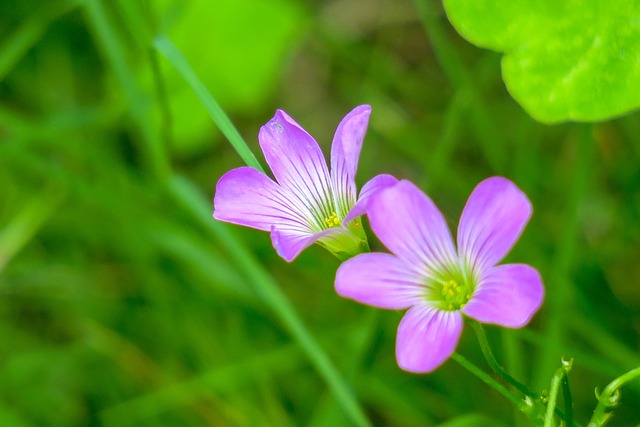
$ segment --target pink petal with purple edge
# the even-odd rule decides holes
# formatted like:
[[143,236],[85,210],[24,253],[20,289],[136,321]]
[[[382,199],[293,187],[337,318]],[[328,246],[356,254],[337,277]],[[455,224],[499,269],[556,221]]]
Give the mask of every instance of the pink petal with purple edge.
[[527,265],[521,264],[506,264],[490,269],[481,280],[471,299],[461,310],[464,314],[480,322],[500,325],[505,327],[518,328],[526,325],[541,306],[544,296],[544,290],[541,277],[535,269]]
[[221,177],[216,186],[213,217],[219,220],[267,231],[275,224],[286,224],[288,228],[310,232],[310,228],[307,219],[290,201],[292,197],[272,180],[261,172],[250,167],[241,167],[230,171]]
[[396,355],[399,366],[404,370],[416,373],[427,373],[433,371],[446,361],[453,353],[459,340],[462,330],[463,322],[461,314],[456,311],[443,311],[424,305],[418,305],[410,309],[402,319],[398,328],[396,348]]
[[337,293],[343,297],[352,299],[361,303],[379,308],[390,309],[406,309],[419,302],[424,291],[421,282],[421,277],[414,272],[400,259],[390,254],[380,253],[361,254],[342,263],[336,273],[335,286]]
[[272,244],[279,256],[280,256],[288,262],[292,261],[305,249],[313,244],[319,239],[333,231],[333,229],[324,230],[313,234],[302,232],[295,228],[281,227],[274,226],[271,231]]
[[365,214],[372,199],[372,197],[382,190],[397,184],[399,181],[393,176],[386,174],[380,174],[368,181],[362,188],[356,204],[352,208],[343,220],[344,223],[348,222],[357,217]]
[[[345,202],[344,210],[355,203],[357,192],[355,182],[355,177],[360,153],[367,128],[371,109],[369,105],[362,105],[354,109],[345,116],[338,126],[333,139],[331,151],[331,178],[334,186],[335,194]],[[344,216],[347,212],[337,212],[340,217]]]
[[423,270],[424,274],[452,266],[456,263],[456,256],[451,235],[443,216],[431,200],[411,182],[403,180],[397,184],[381,191],[373,198],[367,211],[372,229],[384,245],[393,253],[410,263],[413,267]]
[[326,161],[320,148],[315,140],[299,125],[283,111],[277,110],[275,116],[265,125],[260,130],[258,139],[266,160],[279,184],[296,195],[302,203],[313,204],[315,209],[324,205],[330,200],[331,192],[331,183]]
[[532,213],[532,206],[525,194],[513,182],[501,177],[492,177],[481,182],[471,194],[463,211],[458,228],[458,246],[461,257],[467,260],[473,269],[479,272],[495,265],[509,252],[521,234]]

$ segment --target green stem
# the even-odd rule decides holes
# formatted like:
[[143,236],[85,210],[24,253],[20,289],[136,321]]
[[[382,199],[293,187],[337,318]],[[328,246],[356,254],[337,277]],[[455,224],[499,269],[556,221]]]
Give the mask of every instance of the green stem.
[[540,395],[533,391],[523,384],[514,378],[503,369],[493,355],[483,328],[481,324],[475,321],[470,321],[472,327],[477,336],[482,352],[489,365],[496,374],[497,374],[504,380],[522,393],[536,400],[540,400],[541,399]]
[[637,367],[615,379],[607,385],[598,399],[598,403],[591,419],[587,427],[601,427],[605,425],[610,418],[611,414],[610,410],[616,406],[619,401],[620,394],[619,389],[626,383],[640,376],[640,367]]
[[[473,320],[469,320],[478,338],[482,352],[487,362],[494,372],[500,376],[504,380],[516,389],[528,397],[536,401],[542,402],[543,400],[541,396],[514,378],[504,370],[492,354],[485,332],[481,324]],[[554,411],[562,420],[566,421],[571,419],[571,424],[566,424],[569,425],[579,427],[579,424],[576,423],[570,418],[560,409],[554,407]]]
[[563,369],[559,368],[556,372],[552,378],[548,400],[546,410],[543,427],[554,427],[555,425],[553,418],[554,412],[556,408],[556,404],[560,386],[564,375]]
[[573,426],[573,405],[571,393],[568,380],[568,373],[571,368],[572,364],[572,360],[567,361],[563,360],[563,368],[564,374],[562,378],[562,388],[566,420],[566,425]]
[[506,398],[520,410],[529,416],[531,413],[532,405],[525,400],[521,399],[503,385],[498,382],[478,367],[458,353],[453,352],[452,359],[495,390]]

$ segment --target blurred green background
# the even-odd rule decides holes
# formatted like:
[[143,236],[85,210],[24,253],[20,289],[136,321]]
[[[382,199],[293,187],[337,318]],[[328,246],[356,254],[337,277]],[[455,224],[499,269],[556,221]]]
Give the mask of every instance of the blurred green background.
[[[163,35],[180,49],[198,77],[227,113],[261,162],[256,133],[278,107],[286,110],[316,138],[327,153],[338,120],[354,106],[366,103],[374,107],[357,174],[359,185],[380,172],[413,180],[437,201],[453,228],[471,189],[486,176],[503,175],[515,181],[533,201],[534,216],[508,260],[532,264],[541,271],[547,291],[545,304],[529,327],[516,331],[487,327],[497,357],[514,376],[542,392],[564,356],[575,358],[570,377],[577,420],[585,424],[597,402],[593,392],[640,362],[640,125],[637,114],[598,124],[541,125],[532,120],[508,94],[500,77],[500,55],[474,47],[456,34],[437,0],[337,0],[333,1],[259,0],[132,1],[128,0],[0,1],[0,426],[353,426],[309,354],[301,349],[282,313],[264,294],[275,282],[351,389],[373,426],[527,426],[527,420],[505,400],[452,360],[430,376],[403,373],[394,362],[395,331],[402,312],[380,312],[337,297],[332,286],[338,261],[315,245],[290,265],[275,255],[267,233],[218,223],[211,219],[213,190],[221,174],[243,163],[216,126],[191,87],[153,44],[153,36]],[[640,383],[625,387],[612,427],[640,424]],[[488,371],[472,332],[467,327],[457,351]],[[371,235],[373,249],[383,250]]]

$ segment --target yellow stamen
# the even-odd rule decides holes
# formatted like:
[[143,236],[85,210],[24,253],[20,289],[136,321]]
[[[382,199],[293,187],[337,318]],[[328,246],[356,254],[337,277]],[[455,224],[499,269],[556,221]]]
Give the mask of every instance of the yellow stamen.
[[340,220],[335,212],[334,213],[333,211],[329,217],[325,217],[324,220],[325,223],[328,228],[334,227],[340,225]]
[[457,295],[460,289],[460,285],[455,281],[453,280],[449,280],[443,284],[442,291],[442,293],[443,297],[448,298],[453,297]]
[[446,310],[459,310],[472,298],[468,288],[463,281],[463,286],[454,279],[450,279],[442,283],[441,294],[444,306]]

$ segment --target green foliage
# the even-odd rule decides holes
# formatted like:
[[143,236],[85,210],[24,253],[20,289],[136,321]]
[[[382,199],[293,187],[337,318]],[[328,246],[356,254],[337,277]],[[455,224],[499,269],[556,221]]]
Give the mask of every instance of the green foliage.
[[[204,0],[194,0],[183,2],[164,0],[157,7],[157,12],[162,18],[159,24],[159,30],[168,35],[189,61],[205,85],[211,88],[218,101],[229,113],[265,107],[265,100],[276,90],[281,64],[285,62],[293,43],[305,27],[306,20],[300,7],[292,0],[218,0],[214,3]],[[202,137],[211,127],[210,119],[204,111],[192,108],[197,101],[189,89],[172,69],[163,67],[166,74],[166,88],[174,122],[175,141],[174,148],[179,154],[194,154],[212,142]]]
[[[640,125],[637,114],[589,126],[570,124],[549,127],[538,124],[513,104],[497,72],[498,55],[458,41],[436,1],[408,2],[319,2],[303,12],[297,2],[211,2],[195,3],[116,0],[27,0],[0,4],[0,314],[0,426],[62,426],[274,426],[351,427],[360,412],[375,426],[526,426],[530,423],[507,400],[517,389],[499,395],[453,360],[429,376],[412,375],[398,370],[394,354],[395,333],[401,313],[371,310],[336,296],[332,285],[338,261],[319,247],[309,248],[291,265],[276,256],[266,233],[212,221],[211,201],[217,179],[230,168],[241,166],[251,153],[261,160],[256,138],[260,126],[282,107],[308,129],[327,152],[337,121],[356,104],[370,103],[373,111],[358,171],[359,185],[378,172],[414,180],[432,196],[449,219],[457,218],[471,189],[486,176],[503,175],[515,181],[531,198],[535,213],[507,262],[525,262],[537,266],[546,282],[546,303],[531,326],[519,331],[485,328],[495,356],[508,372],[540,393],[547,388],[563,354],[575,358],[570,380],[575,420],[585,425],[597,402],[593,392],[640,364],[637,326],[640,322]],[[205,25],[223,16],[230,21],[219,30],[242,38],[220,63],[198,55],[211,49]],[[637,380],[625,383],[611,425],[637,425],[640,389]],[[470,327],[465,329],[459,351],[466,361],[488,371]],[[199,36],[172,32],[187,15],[200,23]],[[231,144],[216,135],[247,143],[242,159]],[[189,126],[193,140],[205,141],[180,150]],[[273,23],[280,38],[277,44],[265,30]],[[190,102],[176,103],[175,92],[189,93]],[[252,70],[264,77],[246,89]],[[272,53],[248,58],[259,46]],[[372,249],[383,249],[370,235]],[[565,407],[559,393],[556,407]]]
[[182,76],[186,82],[193,90],[212,120],[238,153],[246,165],[250,166],[259,170],[263,171],[262,167],[224,111],[202,83],[182,54],[169,40],[163,37],[158,37],[154,39],[154,47],[168,59],[169,61]]
[[626,113],[639,107],[640,76],[640,6],[634,0],[621,0],[613,3],[606,0],[583,1],[579,0],[444,0],[447,16],[461,35],[476,45],[504,53],[502,64],[503,79],[510,93],[534,118],[548,124],[569,120],[590,122],[604,120]]

